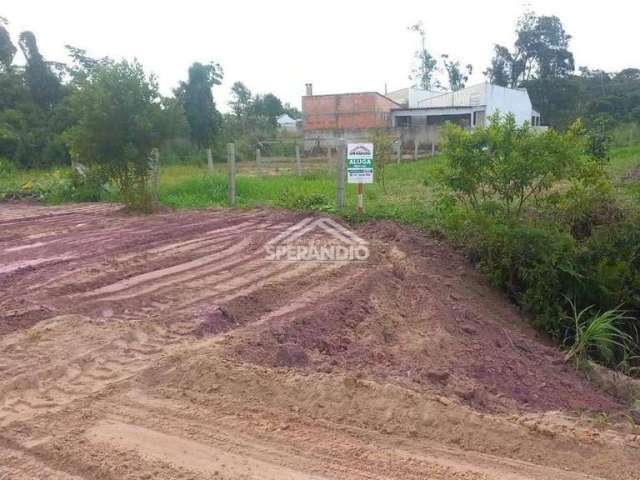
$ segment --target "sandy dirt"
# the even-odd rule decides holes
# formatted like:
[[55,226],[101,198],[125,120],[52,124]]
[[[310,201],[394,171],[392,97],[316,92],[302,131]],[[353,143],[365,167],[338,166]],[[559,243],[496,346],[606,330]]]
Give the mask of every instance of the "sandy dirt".
[[594,387],[564,362],[561,353],[527,326],[526,319],[444,242],[384,221],[363,226],[355,232],[370,243],[371,257],[365,262],[269,262],[262,246],[305,215],[264,210],[167,213],[147,217],[128,215],[117,205],[90,204],[47,207],[18,203],[0,205],[0,479],[415,479],[640,479],[640,433],[617,400]]

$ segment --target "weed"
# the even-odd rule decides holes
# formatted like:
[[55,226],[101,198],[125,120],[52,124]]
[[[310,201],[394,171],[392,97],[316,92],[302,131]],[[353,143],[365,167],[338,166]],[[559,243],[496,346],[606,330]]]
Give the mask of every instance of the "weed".
[[592,314],[593,305],[578,311],[574,301],[569,300],[572,310],[572,315],[570,319],[574,322],[575,328],[573,343],[565,355],[565,361],[573,360],[578,367],[584,365],[593,353],[603,360],[606,364],[610,365],[614,363],[616,346],[624,352],[629,352],[629,348],[633,343],[633,337],[619,328],[618,324],[627,320],[632,320],[624,312],[616,309],[609,310]]

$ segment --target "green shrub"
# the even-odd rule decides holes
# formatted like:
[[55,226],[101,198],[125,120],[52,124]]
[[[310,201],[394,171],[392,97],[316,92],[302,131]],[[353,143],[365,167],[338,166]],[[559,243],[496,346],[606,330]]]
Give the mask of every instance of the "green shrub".
[[[636,339],[640,307],[640,210],[637,206],[621,203],[600,162],[586,154],[589,145],[579,124],[563,136],[552,133],[534,138],[526,127],[516,127],[512,119],[495,119],[491,127],[470,132],[448,127],[446,148],[450,158],[449,173],[444,175],[444,185],[449,188],[442,193],[436,212],[437,223],[443,232],[466,249],[470,257],[496,286],[506,291],[512,299],[530,313],[534,324],[560,342],[583,342],[601,326],[605,333]],[[599,349],[586,340],[587,347],[577,346],[573,356],[592,355],[608,364],[630,362],[640,351],[629,352],[614,341]],[[584,317],[591,311],[604,312],[603,319],[583,324]],[[612,318],[619,333],[613,330],[604,321]],[[622,316],[610,313],[622,308],[628,313]],[[576,310],[584,313],[576,324]]]

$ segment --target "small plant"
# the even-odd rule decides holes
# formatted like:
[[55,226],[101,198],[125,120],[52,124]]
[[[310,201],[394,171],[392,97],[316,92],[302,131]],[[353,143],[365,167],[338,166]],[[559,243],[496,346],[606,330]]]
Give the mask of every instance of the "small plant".
[[613,309],[590,315],[593,306],[589,306],[578,312],[575,303],[570,300],[572,311],[572,319],[575,326],[575,332],[573,344],[564,356],[566,361],[573,360],[578,367],[584,365],[590,357],[594,353],[608,365],[614,364],[616,347],[627,353],[630,346],[633,342],[633,338],[627,333],[618,328],[618,323],[629,319],[625,312],[617,309]]

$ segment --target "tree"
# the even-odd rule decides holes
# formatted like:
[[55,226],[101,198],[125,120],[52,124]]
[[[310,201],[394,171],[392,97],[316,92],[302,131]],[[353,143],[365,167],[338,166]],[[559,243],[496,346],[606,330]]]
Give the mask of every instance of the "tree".
[[199,148],[206,148],[210,164],[212,160],[211,147],[216,134],[219,130],[222,118],[216,108],[212,93],[213,85],[220,85],[223,77],[223,71],[219,64],[212,62],[206,65],[196,62],[189,69],[187,82],[180,85],[177,94],[182,99],[192,140]]
[[538,16],[533,12],[527,11],[518,20],[513,53],[506,47],[499,45],[495,45],[495,54],[491,62],[491,67],[484,73],[492,83],[516,88],[528,80],[566,77],[575,69],[574,56],[568,49],[571,36],[566,33],[560,19],[556,16]]
[[59,79],[55,76],[50,67],[44,59],[39,51],[35,35],[29,31],[25,31],[20,34],[19,41],[20,48],[26,60],[26,64],[24,72],[25,79],[34,100],[41,108],[50,109],[62,99],[63,95],[62,87]]
[[236,116],[241,117],[247,114],[252,100],[252,93],[242,82],[236,81],[231,88],[231,101],[229,101],[229,105]]
[[499,45],[494,45],[494,56],[491,61],[491,65],[484,73],[484,74],[492,85],[493,84],[505,87],[512,85],[512,75],[513,57],[507,48]]
[[468,131],[449,123],[444,131],[444,152],[448,159],[450,169],[446,176],[446,182],[462,201],[477,211],[488,203],[496,203],[507,216],[520,216],[526,203],[537,198],[550,189],[556,181],[567,178],[577,170],[585,148],[582,127],[578,125],[563,135],[551,129],[541,133],[534,132],[526,122],[522,127],[516,125],[514,116],[510,114],[505,117],[496,114],[491,117],[489,126]]
[[417,66],[413,69],[409,78],[415,82],[418,87],[424,90],[429,90],[436,85],[433,84],[437,65],[437,61],[426,48],[426,34],[422,20],[407,28],[409,31],[416,32],[419,37],[419,49],[414,53],[417,60]]
[[6,26],[8,24],[7,20],[0,16],[0,71],[8,72],[11,68],[14,57],[17,51],[16,47],[13,44]]
[[469,77],[472,73],[473,69],[472,65],[468,64],[462,69],[459,61],[455,61],[449,60],[449,55],[443,53],[442,58],[443,64],[448,77],[449,89],[453,91],[463,90]]
[[161,139],[160,110],[158,87],[153,76],[147,76],[141,64],[136,61],[131,63],[124,60],[98,66],[89,79],[83,81],[80,87],[72,94],[71,103],[78,122],[67,131],[66,136],[73,154],[97,168],[118,184],[129,208],[151,211],[151,196],[148,188],[149,168],[149,158],[153,148],[158,147]]
[[277,117],[284,113],[284,109],[281,100],[270,92],[264,95],[257,95],[251,105],[251,113],[256,116],[263,117],[268,120],[271,125],[276,126],[277,124]]

